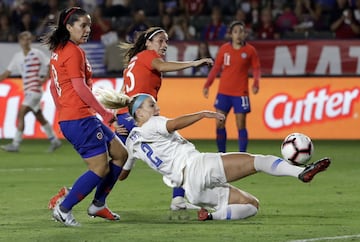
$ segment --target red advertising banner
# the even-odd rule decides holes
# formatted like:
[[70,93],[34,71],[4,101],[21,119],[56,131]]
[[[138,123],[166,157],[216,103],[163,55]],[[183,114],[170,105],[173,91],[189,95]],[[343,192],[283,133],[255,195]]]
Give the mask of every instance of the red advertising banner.
[[[291,132],[302,132],[315,139],[360,139],[360,116],[360,87],[358,78],[342,77],[301,77],[283,78],[261,78],[259,94],[250,96],[252,112],[248,115],[247,124],[250,139],[281,139]],[[205,109],[214,110],[213,105],[217,89],[217,80],[211,88],[209,100],[202,97],[202,89],[205,78],[164,78],[159,97],[159,104],[162,115],[172,117]],[[7,79],[0,83],[0,138],[12,138],[15,133],[17,112],[23,98],[21,79]],[[215,121],[204,119],[190,127],[180,131],[187,139],[215,139]],[[44,87],[44,93],[42,101],[43,113],[61,137],[61,133],[57,124],[55,109],[49,89],[49,82]],[[47,138],[32,114],[26,116],[25,138]],[[101,86],[120,90],[123,83],[122,78],[94,78],[94,87]],[[229,139],[237,139],[237,133],[234,116],[231,110],[226,125]]]

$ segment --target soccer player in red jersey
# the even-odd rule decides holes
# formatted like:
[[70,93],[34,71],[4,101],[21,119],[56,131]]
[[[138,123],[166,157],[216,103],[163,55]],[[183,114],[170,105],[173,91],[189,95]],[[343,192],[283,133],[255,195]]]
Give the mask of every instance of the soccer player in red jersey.
[[[238,130],[238,135],[239,151],[246,152],[248,141],[248,133],[246,127],[246,114],[251,111],[250,107],[248,73],[249,69],[252,68],[254,81],[252,87],[252,93],[257,94],[259,90],[260,68],[260,62],[255,47],[245,41],[247,35],[244,23],[240,21],[235,21],[230,24],[229,30],[231,35],[231,41],[226,43],[221,46],[217,54],[214,65],[209,74],[203,89],[203,96],[208,99],[209,89],[210,87],[219,72],[221,71],[218,93],[214,104],[216,111],[222,113],[227,117],[230,110],[233,106],[236,119],[236,123]],[[224,122],[216,121],[216,141],[219,152],[226,152],[226,145],[227,135],[225,126],[226,118]]]
[[[132,96],[141,93],[151,94],[156,100],[161,85],[163,72],[179,71],[187,68],[196,67],[203,65],[212,65],[214,61],[210,58],[204,58],[193,61],[185,61],[181,62],[169,61],[164,60],[168,45],[168,36],[165,30],[159,27],[152,27],[140,34],[134,44],[127,44],[123,43],[121,46],[127,51],[125,57],[125,62],[127,66],[124,71],[124,91],[128,96]],[[121,127],[125,127],[129,133],[135,125],[134,121],[127,109],[120,109],[117,115],[118,125]],[[180,207],[185,209],[185,203],[183,202],[184,192],[183,188],[175,188],[173,191],[173,203],[171,207],[174,211]],[[118,134],[125,145],[126,142],[127,134]],[[181,201],[178,203],[175,201]]]
[[[120,140],[106,124],[111,124],[116,119],[113,113],[107,110],[100,104],[92,93],[91,67],[83,50],[78,46],[88,41],[90,33],[91,20],[90,15],[81,8],[75,7],[61,11],[57,28],[48,34],[44,40],[52,52],[50,61],[51,71],[51,91],[59,116],[59,124],[63,134],[81,156],[87,165],[89,169],[77,179],[63,201],[58,203],[53,210],[53,218],[67,226],[80,226],[72,214],[72,208],[87,196],[96,187],[95,197],[88,209],[88,214],[93,217],[97,216],[109,220],[119,220],[120,216],[114,213],[107,208],[105,200],[118,178],[127,157],[127,152]],[[95,116],[96,112],[102,116],[103,122]]]

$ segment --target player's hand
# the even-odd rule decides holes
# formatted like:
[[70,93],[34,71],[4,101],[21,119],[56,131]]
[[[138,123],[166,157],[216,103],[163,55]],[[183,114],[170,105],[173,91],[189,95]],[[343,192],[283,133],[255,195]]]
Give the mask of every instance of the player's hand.
[[131,170],[125,170],[123,169],[120,174],[118,178],[118,180],[120,180],[121,181],[126,179],[130,173]]
[[257,94],[259,91],[259,87],[255,86],[252,86],[252,90],[253,94]]
[[208,111],[204,111],[204,113],[205,117],[210,118],[214,118],[220,121],[224,121],[225,119],[225,115],[221,113],[217,112]]
[[109,111],[106,111],[106,113],[102,115],[102,116],[104,123],[108,124],[110,126],[117,120],[113,113]]
[[209,58],[202,58],[204,59],[200,59],[194,62],[194,67],[197,67],[203,65],[207,65],[212,66],[214,63],[213,59]]
[[118,125],[117,123],[114,125],[115,129],[115,130],[118,134],[123,135],[128,135],[129,133],[127,129],[126,129],[124,125]]
[[208,98],[209,90],[208,88],[203,88],[203,92],[202,90],[203,94],[203,96],[206,98]]

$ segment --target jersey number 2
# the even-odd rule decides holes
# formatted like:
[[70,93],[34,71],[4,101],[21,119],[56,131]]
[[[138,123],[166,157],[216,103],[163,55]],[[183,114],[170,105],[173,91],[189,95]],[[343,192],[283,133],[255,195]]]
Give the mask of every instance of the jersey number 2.
[[153,157],[153,150],[150,145],[149,145],[146,143],[141,143],[141,147],[144,152],[149,159],[155,166],[155,167],[159,167],[161,165],[163,161],[156,156]]

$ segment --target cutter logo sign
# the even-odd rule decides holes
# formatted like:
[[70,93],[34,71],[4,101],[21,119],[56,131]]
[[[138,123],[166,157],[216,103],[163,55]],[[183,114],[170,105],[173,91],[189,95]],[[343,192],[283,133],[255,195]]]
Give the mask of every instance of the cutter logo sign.
[[266,104],[264,110],[264,121],[266,126],[270,129],[277,129],[288,128],[295,125],[305,125],[316,122],[325,122],[331,119],[342,119],[354,115],[353,110],[354,104],[360,100],[360,90],[357,86],[351,89],[341,90],[336,90],[335,92],[331,92],[329,86],[326,87],[311,89],[306,92],[304,97],[293,97],[288,94],[277,94],[270,98]]

